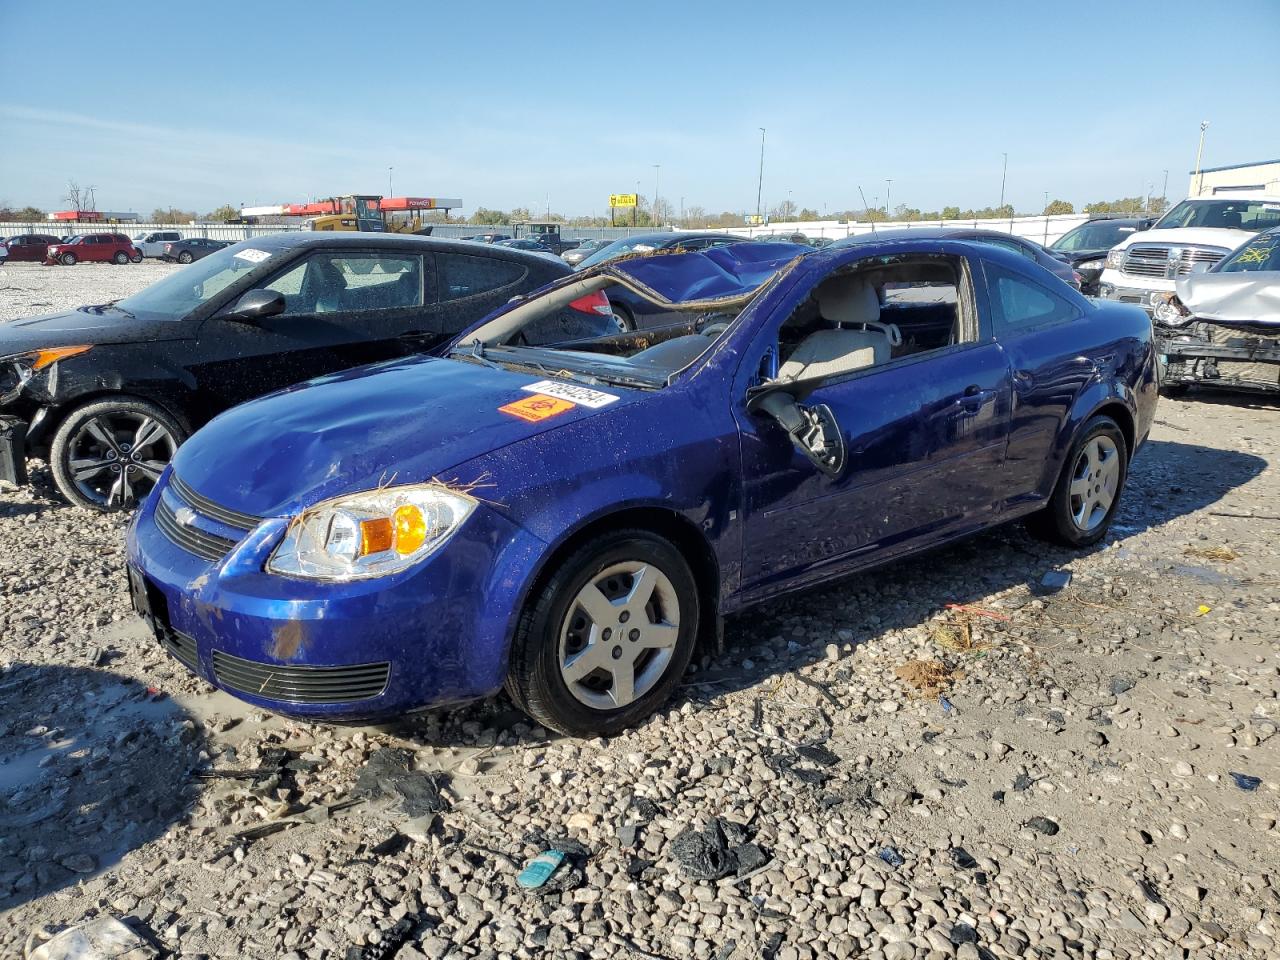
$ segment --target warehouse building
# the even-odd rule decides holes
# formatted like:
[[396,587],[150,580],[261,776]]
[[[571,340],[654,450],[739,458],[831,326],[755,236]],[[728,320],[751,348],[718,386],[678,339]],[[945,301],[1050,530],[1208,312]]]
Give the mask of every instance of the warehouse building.
[[1246,192],[1280,197],[1280,158],[1276,160],[1248,163],[1202,169],[1199,173],[1192,171],[1188,196],[1193,197],[1238,194]]

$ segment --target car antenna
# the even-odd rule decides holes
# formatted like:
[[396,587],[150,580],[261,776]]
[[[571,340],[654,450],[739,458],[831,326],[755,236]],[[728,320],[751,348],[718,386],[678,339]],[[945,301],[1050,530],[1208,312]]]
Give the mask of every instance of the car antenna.
[[[861,199],[864,205],[864,210],[869,210],[865,200],[865,196],[860,185],[859,184],[858,188]],[[874,217],[870,220],[872,233],[876,234],[876,229]]]

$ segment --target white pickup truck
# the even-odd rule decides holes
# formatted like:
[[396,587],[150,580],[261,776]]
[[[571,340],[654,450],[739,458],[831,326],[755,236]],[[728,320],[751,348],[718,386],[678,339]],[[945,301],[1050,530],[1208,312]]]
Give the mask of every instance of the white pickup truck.
[[163,256],[166,243],[171,243],[184,239],[179,231],[162,231],[140,232],[131,237],[131,242],[146,258],[157,258]]
[[1148,230],[1131,235],[1108,252],[1100,281],[1100,294],[1102,298],[1138,304],[1151,313],[1175,288],[1176,280],[1205,269],[1261,231],[1280,225],[1280,197],[1235,195],[1185,199],[1177,204]]

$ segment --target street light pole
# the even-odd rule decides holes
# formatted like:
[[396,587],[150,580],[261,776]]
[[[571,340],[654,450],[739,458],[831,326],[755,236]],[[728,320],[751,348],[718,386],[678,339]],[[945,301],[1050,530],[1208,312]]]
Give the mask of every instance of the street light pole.
[[1044,196],[1045,204],[1043,212],[1044,218],[1044,234],[1043,245],[1047,247],[1047,238],[1049,219],[1048,207],[1049,205],[1049,193],[1045,191]]
[[761,144],[758,179],[757,206],[756,216],[757,218],[757,223],[761,223],[761,213],[762,183],[766,128],[761,127]]
[[388,168],[388,195],[389,197],[394,195],[393,188],[393,180],[392,176],[394,167],[390,166]]
[[892,179],[886,179],[886,206],[885,210],[886,214],[886,220],[889,217],[891,209],[891,189]]
[[1162,201],[1162,213],[1167,204],[1167,192],[1168,170],[1166,169],[1163,171],[1164,175],[1164,180],[1162,188],[1162,193],[1161,197]]
[[1002,153],[1003,160],[1002,171],[1002,178],[999,208],[1003,209],[1004,203],[1007,169],[1007,152],[1004,153]]
[[655,171],[655,191],[653,205],[652,209],[653,213],[654,226],[657,227],[659,190],[659,177],[661,164],[653,164]]
[[1201,169],[1201,162],[1206,129],[1210,125],[1208,120],[1200,122],[1200,134],[1195,169],[1197,180],[1197,185],[1196,192],[1197,196],[1201,195],[1203,184]]

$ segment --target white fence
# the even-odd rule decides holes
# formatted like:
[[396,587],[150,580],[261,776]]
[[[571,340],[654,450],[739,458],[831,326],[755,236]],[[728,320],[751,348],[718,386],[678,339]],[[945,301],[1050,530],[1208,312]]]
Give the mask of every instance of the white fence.
[[299,229],[293,226],[270,225],[210,224],[181,225],[142,223],[100,223],[53,221],[36,221],[32,222],[0,222],[0,235],[5,237],[28,233],[62,236],[96,233],[121,233],[131,238],[138,234],[156,231],[177,231],[185,238],[201,237],[234,242]]
[[725,228],[721,232],[745,236],[776,235],[783,236],[798,232],[812,238],[841,239],[848,236],[866,234],[874,231],[931,228],[973,228],[999,231],[1028,239],[1047,246],[1055,241],[1071,229],[1089,220],[1091,216],[1084,214],[992,219],[942,220],[902,222],[879,222],[875,224],[860,222],[825,221],[774,223],[759,227]]

